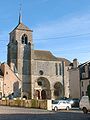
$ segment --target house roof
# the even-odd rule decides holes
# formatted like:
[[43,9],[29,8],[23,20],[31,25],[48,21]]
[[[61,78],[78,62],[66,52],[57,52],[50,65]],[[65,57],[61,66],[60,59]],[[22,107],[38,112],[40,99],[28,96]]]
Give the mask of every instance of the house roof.
[[79,67],[82,67],[88,64],[90,65],[90,60],[86,62],[79,65]]
[[64,61],[66,65],[69,65],[71,62],[68,60],[64,58],[59,58],[54,56],[50,51],[40,50],[34,50],[34,59],[39,60],[53,61]]

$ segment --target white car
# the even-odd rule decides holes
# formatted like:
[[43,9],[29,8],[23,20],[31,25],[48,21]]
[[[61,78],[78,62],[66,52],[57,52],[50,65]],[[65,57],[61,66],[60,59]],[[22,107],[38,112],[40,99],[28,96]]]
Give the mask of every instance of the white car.
[[83,111],[86,115],[90,110],[90,101],[88,96],[83,96],[80,101],[79,106],[82,111],[83,109]]
[[66,109],[67,110],[71,109],[71,104],[66,100],[54,100],[52,104],[52,110],[56,111],[62,109]]

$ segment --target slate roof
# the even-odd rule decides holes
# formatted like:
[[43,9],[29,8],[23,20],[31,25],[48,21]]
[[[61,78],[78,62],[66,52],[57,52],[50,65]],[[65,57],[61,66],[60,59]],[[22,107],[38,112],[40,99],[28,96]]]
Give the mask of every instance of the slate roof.
[[17,30],[15,29],[20,30],[22,30],[34,32],[27,27],[27,26],[22,23],[20,23],[11,31]]
[[67,66],[70,65],[71,62],[68,60],[64,58],[59,58],[54,56],[50,51],[40,50],[34,50],[34,58],[35,60],[39,60],[52,61],[64,61]]

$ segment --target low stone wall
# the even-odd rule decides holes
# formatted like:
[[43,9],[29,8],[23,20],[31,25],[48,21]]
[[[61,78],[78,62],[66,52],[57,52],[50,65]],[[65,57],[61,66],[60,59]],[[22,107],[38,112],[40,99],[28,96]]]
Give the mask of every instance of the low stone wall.
[[22,100],[18,99],[14,100],[10,100],[4,99],[6,100],[0,100],[0,105],[6,106],[10,106],[23,107],[34,108],[47,109],[47,100],[38,100],[34,99],[30,100]]

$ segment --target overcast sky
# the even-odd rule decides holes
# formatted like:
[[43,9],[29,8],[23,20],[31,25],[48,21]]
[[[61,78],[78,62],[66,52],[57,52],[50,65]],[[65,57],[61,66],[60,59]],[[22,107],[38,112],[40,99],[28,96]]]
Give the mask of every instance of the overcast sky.
[[77,58],[80,63],[86,62],[86,61],[90,60],[90,0],[0,0],[0,49],[1,47],[0,54],[0,61],[2,62],[6,62],[7,60],[7,46],[9,39],[9,32],[11,32],[13,28],[17,27],[18,21],[19,11],[20,7],[20,3],[22,3],[22,22],[31,29],[33,30],[33,37],[34,49],[47,50],[51,51],[56,57],[63,57],[71,61],[75,58]]

